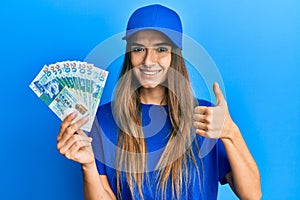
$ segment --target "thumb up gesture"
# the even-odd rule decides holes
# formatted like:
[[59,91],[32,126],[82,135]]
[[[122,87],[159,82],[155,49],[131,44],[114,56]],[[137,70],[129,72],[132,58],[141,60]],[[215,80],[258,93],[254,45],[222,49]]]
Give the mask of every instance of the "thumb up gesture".
[[203,106],[199,106],[195,107],[193,117],[193,124],[196,129],[196,133],[202,136],[209,138],[225,138],[230,137],[230,131],[235,124],[234,123],[231,118],[228,110],[227,103],[224,97],[222,92],[219,87],[218,83],[215,82],[213,86],[213,90],[216,97],[216,106],[212,107]]

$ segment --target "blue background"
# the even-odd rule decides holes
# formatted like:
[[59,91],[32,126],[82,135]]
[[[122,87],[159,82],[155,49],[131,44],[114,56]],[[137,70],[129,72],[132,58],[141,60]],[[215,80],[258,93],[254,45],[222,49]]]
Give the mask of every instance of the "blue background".
[[[83,199],[81,170],[79,165],[62,157],[56,149],[56,138],[60,121],[35,95],[28,86],[43,65],[65,60],[84,60],[91,50],[105,39],[124,30],[128,17],[136,8],[155,1],[122,1],[111,0],[107,1],[85,0],[34,0],[24,1],[0,0],[0,22],[1,94],[1,136],[0,143],[1,161],[0,168],[1,174],[0,183],[0,199]],[[191,37],[203,46],[219,68],[226,88],[226,95],[232,117],[239,126],[249,147],[260,169],[263,195],[263,199],[297,199],[300,188],[298,181],[300,174],[299,170],[300,156],[298,148],[299,143],[300,114],[299,66],[300,50],[300,11],[300,3],[296,0],[271,0],[261,1],[257,0],[199,1],[180,1],[168,0],[159,2],[176,10],[181,16],[184,26],[185,34]],[[235,199],[228,186],[221,186],[218,199]]]

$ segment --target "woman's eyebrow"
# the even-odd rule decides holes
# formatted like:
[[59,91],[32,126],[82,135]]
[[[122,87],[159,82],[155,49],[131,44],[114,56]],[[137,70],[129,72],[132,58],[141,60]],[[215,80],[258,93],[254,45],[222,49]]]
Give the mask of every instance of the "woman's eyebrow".
[[171,43],[165,42],[160,42],[162,43],[156,43],[152,45],[154,46],[172,46]]
[[129,45],[133,46],[143,46],[145,45],[135,42],[134,42]]

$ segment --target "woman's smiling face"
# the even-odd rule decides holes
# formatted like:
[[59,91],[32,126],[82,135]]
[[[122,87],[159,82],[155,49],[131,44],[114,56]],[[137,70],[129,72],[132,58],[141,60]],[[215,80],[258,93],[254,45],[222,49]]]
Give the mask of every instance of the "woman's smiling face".
[[163,34],[157,31],[151,30],[144,30],[138,32],[132,36],[129,47],[130,52],[131,62],[135,75],[142,87],[147,88],[154,88],[160,84],[165,81],[167,73],[171,63],[171,57],[172,45],[169,39]]

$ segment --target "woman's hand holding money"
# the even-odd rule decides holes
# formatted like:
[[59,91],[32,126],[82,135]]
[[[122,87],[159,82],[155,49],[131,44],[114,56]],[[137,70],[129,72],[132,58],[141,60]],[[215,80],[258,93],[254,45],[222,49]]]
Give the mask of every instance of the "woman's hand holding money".
[[88,116],[82,118],[76,122],[72,123],[75,118],[76,118],[77,114],[77,112],[73,112],[64,119],[61,124],[59,133],[57,137],[57,148],[61,154],[68,158],[69,159],[80,163],[84,165],[88,165],[93,163],[94,161],[94,156],[91,144],[92,140],[92,138],[88,137],[80,128],[85,124],[88,122]]
[[57,137],[58,145],[57,143],[57,148],[60,152],[63,155],[69,159],[77,162],[82,164],[83,177],[84,187],[84,199],[116,199],[114,194],[110,187],[106,175],[99,175],[96,166],[95,159],[92,148],[91,141],[92,143],[92,138],[88,137],[80,128],[89,121],[87,116],[80,119],[76,122],[72,123],[76,117],[78,113],[74,112],[66,117],[61,124],[59,133]]

